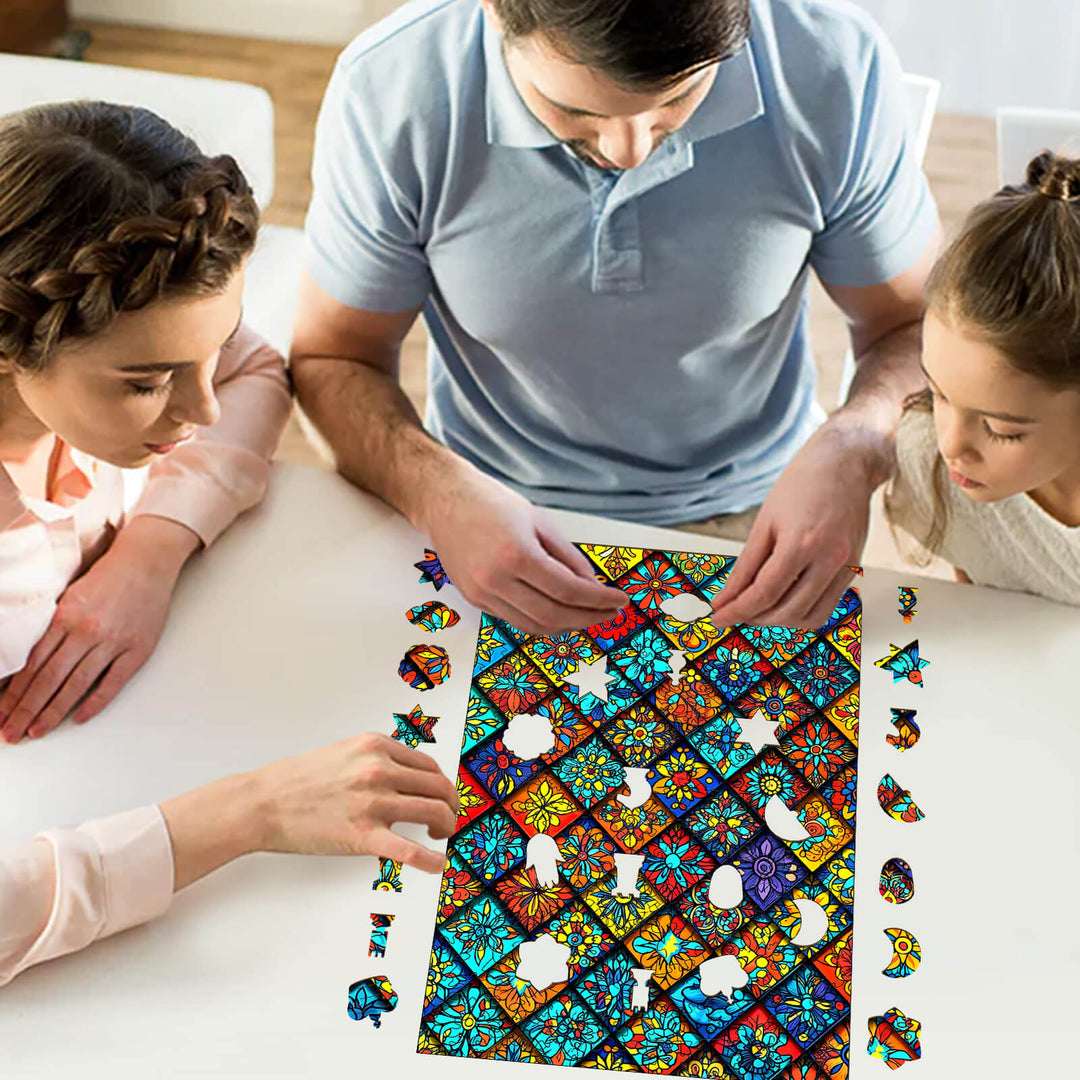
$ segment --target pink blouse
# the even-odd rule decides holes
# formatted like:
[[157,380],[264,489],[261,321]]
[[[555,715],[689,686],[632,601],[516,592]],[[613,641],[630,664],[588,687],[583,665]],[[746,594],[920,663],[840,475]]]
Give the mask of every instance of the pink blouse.
[[[144,513],[173,520],[191,528],[207,546],[241,513],[261,500],[268,482],[269,463],[292,407],[287,376],[281,355],[245,326],[221,353],[214,383],[221,410],[219,421],[145,470],[121,470],[61,444],[53,461],[49,501],[25,498],[0,464],[0,681],[20,670],[47,627],[66,586],[106,551],[124,521]],[[173,859],[170,838],[158,807],[149,806],[76,827],[50,831],[16,849],[0,853],[0,986],[33,964],[82,948],[96,939],[156,917],[168,908],[173,890]],[[0,747],[0,752],[17,753],[17,748]]]

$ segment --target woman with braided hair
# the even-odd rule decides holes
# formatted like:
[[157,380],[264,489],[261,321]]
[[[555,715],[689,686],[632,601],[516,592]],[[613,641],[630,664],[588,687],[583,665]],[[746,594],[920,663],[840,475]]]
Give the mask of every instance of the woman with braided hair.
[[[72,103],[36,108],[0,119],[0,687],[0,735],[9,743],[46,734],[73,709],[76,724],[89,719],[116,694],[156,646],[181,566],[265,493],[269,462],[288,414],[291,400],[282,357],[241,324],[242,267],[255,242],[259,214],[248,184],[231,156],[205,157],[191,141],[148,110],[97,103]],[[0,986],[28,967],[159,915],[177,890],[247,851],[376,854],[440,873],[444,856],[390,832],[395,820],[424,823],[433,837],[447,837],[454,828],[457,792],[430,757],[378,735],[363,735],[244,775],[226,778],[165,802],[43,835],[10,852],[0,852]],[[126,514],[125,485],[145,474],[144,488]]]
[[917,541],[916,555],[938,554],[952,562],[960,580],[1031,593],[1080,605],[1080,162],[1045,152],[1030,163],[1025,184],[1004,189],[974,209],[960,234],[935,267],[928,283],[929,311],[925,320],[923,362],[928,388],[908,401],[897,439],[898,473],[885,503],[890,520]]

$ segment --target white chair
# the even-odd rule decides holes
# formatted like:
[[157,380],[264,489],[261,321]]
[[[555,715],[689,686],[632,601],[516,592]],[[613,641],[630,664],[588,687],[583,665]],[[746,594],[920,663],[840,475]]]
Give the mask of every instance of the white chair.
[[[902,79],[907,98],[909,133],[919,161],[924,162],[941,89],[941,82],[929,77],[905,74]],[[842,406],[847,398],[856,370],[856,363],[853,351],[849,348],[844,359],[837,404]]]
[[[236,158],[248,178],[261,209],[269,205],[274,189],[274,124],[272,100],[265,90],[249,84],[89,63],[0,53],[0,115],[35,105],[75,99],[104,100],[147,107],[193,138],[206,154],[228,153]],[[256,250],[247,267],[244,296],[245,321],[287,356],[295,313],[302,252],[302,231],[291,228],[263,225]]]
[[997,110],[997,126],[999,186],[1024,182],[1029,162],[1045,149],[1080,158],[1080,111],[1050,110],[1019,107],[1002,107]]

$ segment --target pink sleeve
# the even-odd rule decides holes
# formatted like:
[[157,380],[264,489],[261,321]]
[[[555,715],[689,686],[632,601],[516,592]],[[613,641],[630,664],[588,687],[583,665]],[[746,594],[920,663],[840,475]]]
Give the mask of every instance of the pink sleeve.
[[282,356],[244,325],[220,356],[215,382],[221,413],[215,426],[201,430],[193,440],[176,448],[151,467],[147,486],[128,517],[149,514],[177,521],[194,531],[207,547],[239,514],[260,502],[267,486],[270,460],[292,408],[288,378]]
[[173,853],[167,828],[158,806],[149,806],[70,828],[46,832],[20,848],[0,854],[0,987],[30,966],[79,950],[95,941],[162,915],[169,907],[173,892]]

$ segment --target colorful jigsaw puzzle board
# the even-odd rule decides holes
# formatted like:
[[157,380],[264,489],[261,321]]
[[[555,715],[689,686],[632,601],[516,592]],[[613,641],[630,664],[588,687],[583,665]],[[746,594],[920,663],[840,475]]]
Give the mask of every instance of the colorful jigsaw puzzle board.
[[[552,638],[533,638],[487,615],[482,618],[461,755],[459,821],[448,846],[418,1044],[422,1053],[749,1080],[844,1077],[848,1062],[861,610],[858,592],[849,589],[828,622],[816,632],[745,626],[720,631],[707,620],[686,624],[665,616],[660,605],[681,591],[712,601],[735,560],[718,556],[579,545],[604,579],[623,589],[633,600],[613,621]],[[540,991],[516,976],[520,945],[547,933],[570,949],[569,980]],[[523,762],[504,747],[499,734],[518,713],[544,715],[554,728],[555,748],[538,759]],[[721,953],[735,956],[750,981],[728,999],[702,995],[698,966]],[[544,888],[525,864],[528,839],[541,830],[555,838],[561,859],[557,884]],[[737,866],[746,895],[741,907],[722,911],[708,902],[710,875],[721,863]],[[774,794],[795,810],[810,839],[789,844],[770,833],[763,808]],[[829,918],[826,935],[809,949],[796,946],[800,899],[820,903]],[[564,676],[607,655],[608,702],[567,685]],[[735,720],[759,710],[776,721],[778,743],[755,754]],[[626,767],[647,768],[653,794],[644,805],[630,810],[618,801]],[[636,897],[614,894],[616,852],[644,855]],[[648,1009],[632,1009],[633,967],[653,969]],[[668,661],[673,648],[684,651],[687,663],[675,682]]]

